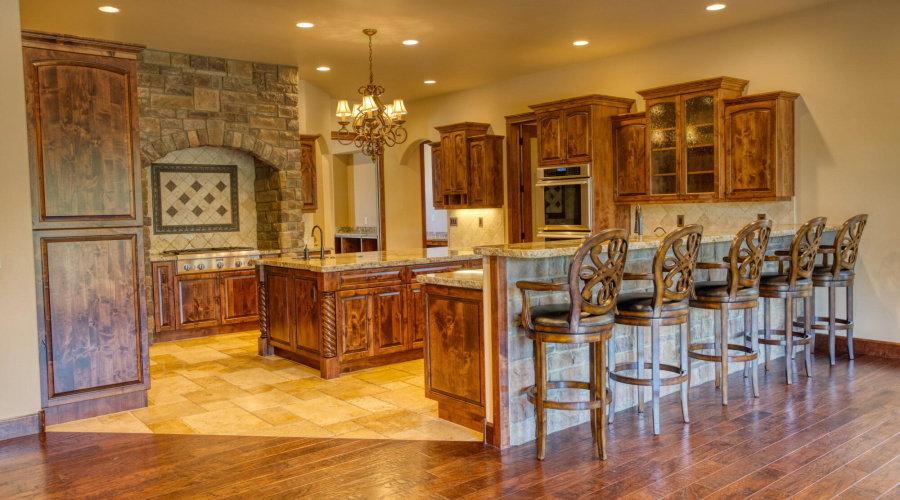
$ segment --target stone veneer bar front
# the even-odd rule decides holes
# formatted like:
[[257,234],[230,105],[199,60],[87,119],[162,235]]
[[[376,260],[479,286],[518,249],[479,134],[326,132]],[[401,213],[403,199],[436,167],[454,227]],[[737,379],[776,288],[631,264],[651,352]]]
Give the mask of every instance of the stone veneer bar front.
[[[534,384],[533,345],[521,323],[522,297],[515,283],[520,280],[566,282],[571,259],[580,244],[577,240],[474,247],[473,252],[484,256],[485,290],[485,310],[490,311],[487,328],[491,341],[488,371],[490,377],[488,417],[493,425],[493,445],[503,448],[522,444],[535,439],[535,407],[526,400],[525,389]],[[586,345],[551,345],[547,346],[548,374],[551,380],[588,380],[588,351]],[[653,256],[663,238],[650,236],[639,237],[631,236],[625,272],[650,273]],[[698,262],[722,262],[738,229],[731,231],[710,231],[703,235]],[[690,320],[691,342],[711,342],[714,334],[712,310],[692,309]],[[553,432],[589,421],[588,411],[549,411],[548,431]],[[635,338],[626,327],[617,325],[614,330],[617,363],[635,360]],[[661,333],[661,362],[679,365],[678,327],[663,327]],[[776,226],[771,234],[767,253],[788,249],[798,226]],[[636,388],[615,383],[614,404],[617,412],[637,405]],[[692,366],[692,386],[715,379],[714,363],[693,361]],[[568,292],[532,293],[532,305],[568,302]],[[549,396],[555,399],[572,401],[586,398],[585,391],[561,390]],[[649,291],[652,285],[646,281],[623,281],[623,291]],[[695,272],[695,282],[713,279],[723,280],[725,270]],[[772,326],[778,329],[783,323],[783,304],[773,300]],[[732,312],[729,318],[729,332],[744,331],[740,312]],[[828,226],[823,242],[830,241],[836,228]],[[783,357],[783,348],[774,346],[771,357]],[[678,390],[678,386],[662,388],[661,396]],[[743,363],[732,363],[729,371],[743,370]],[[783,378],[783,368],[772,374]],[[761,306],[758,325],[763,325]],[[648,388],[644,393],[648,399],[650,392]],[[676,428],[662,431],[677,432]],[[649,345],[649,331],[645,336]]]

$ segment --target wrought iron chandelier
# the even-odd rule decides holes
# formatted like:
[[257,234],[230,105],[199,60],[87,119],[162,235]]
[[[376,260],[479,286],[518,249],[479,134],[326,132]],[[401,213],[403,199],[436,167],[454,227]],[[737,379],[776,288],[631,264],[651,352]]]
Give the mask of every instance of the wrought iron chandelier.
[[337,116],[341,127],[337,134],[337,139],[341,144],[348,145],[352,143],[361,148],[362,152],[373,159],[373,163],[384,152],[384,148],[403,143],[407,138],[407,133],[403,125],[405,121],[403,117],[407,112],[402,99],[395,99],[392,105],[384,105],[380,98],[385,91],[384,87],[374,84],[372,38],[378,31],[374,29],[364,29],[363,33],[369,38],[369,83],[357,89],[362,98],[361,104],[354,104],[351,110],[347,100],[339,100],[337,108]]

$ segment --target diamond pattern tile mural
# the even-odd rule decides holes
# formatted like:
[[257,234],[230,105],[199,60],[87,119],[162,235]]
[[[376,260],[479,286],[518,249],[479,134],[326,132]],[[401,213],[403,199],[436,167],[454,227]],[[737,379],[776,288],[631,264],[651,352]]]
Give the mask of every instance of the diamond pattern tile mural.
[[152,180],[154,215],[154,233],[172,233],[226,231],[239,231],[238,202],[238,178],[236,165],[201,165],[153,164],[151,172]]
[[[193,147],[172,152],[156,161],[150,170],[152,208],[151,213],[153,230],[150,235],[151,254],[172,250],[228,246],[257,247],[257,217],[255,187],[255,168],[253,158],[244,152],[222,147]],[[166,166],[195,167],[214,167],[214,169],[163,169],[157,178],[156,170]],[[180,226],[184,230],[159,232],[156,228],[161,225],[170,228]],[[234,229],[215,228],[228,225]],[[231,175],[236,170],[236,179]]]

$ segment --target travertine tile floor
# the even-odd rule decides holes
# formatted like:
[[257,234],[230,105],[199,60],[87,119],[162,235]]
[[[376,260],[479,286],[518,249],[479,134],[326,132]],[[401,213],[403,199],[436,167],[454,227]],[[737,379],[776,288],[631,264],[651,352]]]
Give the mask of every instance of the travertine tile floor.
[[86,432],[175,433],[230,435],[320,437],[477,441],[482,439],[481,434],[437,417],[437,403],[424,397],[424,367],[422,359],[342,375],[339,379],[325,380],[318,377],[318,372],[283,358],[258,356],[256,344],[258,332],[244,332],[204,338],[155,344],[150,349],[151,385],[148,408],[92,418],[48,427],[47,432]]

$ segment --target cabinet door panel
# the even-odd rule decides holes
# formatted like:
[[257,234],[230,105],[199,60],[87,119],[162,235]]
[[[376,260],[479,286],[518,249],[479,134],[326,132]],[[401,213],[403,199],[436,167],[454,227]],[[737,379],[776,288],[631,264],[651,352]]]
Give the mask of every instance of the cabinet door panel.
[[272,343],[281,347],[290,347],[292,344],[290,327],[292,318],[291,301],[291,278],[286,275],[267,271],[265,277],[265,284],[267,293],[268,315],[268,335]]
[[566,111],[565,122],[566,156],[565,158],[567,163],[591,162],[590,115],[590,107],[580,107],[571,109]]
[[198,274],[196,275],[184,275],[176,277],[176,289],[178,309],[177,325],[179,329],[196,328],[216,326],[219,320],[218,301],[217,278],[215,274]]
[[774,102],[734,107],[728,110],[726,121],[727,180],[726,189],[726,196],[734,198],[774,196],[774,172],[776,149],[774,142],[775,138],[775,117]]
[[424,295],[422,292],[421,285],[417,284],[412,284],[409,289],[408,321],[410,345],[414,348],[423,347],[425,338],[425,312]]
[[372,350],[371,333],[371,302],[368,289],[357,291],[345,291],[339,292],[339,325],[344,326],[341,335],[341,359],[352,359],[370,356]]
[[485,166],[485,145],[484,141],[476,141],[471,144],[469,151],[470,171],[468,199],[469,205],[481,204],[484,202],[485,186],[484,172]]
[[452,138],[451,134],[443,134],[441,138],[441,155],[443,172],[442,179],[442,190],[444,195],[452,194],[453,189],[456,184],[456,173],[455,158]]
[[138,229],[132,230],[70,231],[65,233],[35,232],[35,243],[40,252],[38,275],[42,283],[38,305],[43,311],[42,338],[47,362],[43,395],[46,403],[59,398],[132,384],[146,384],[143,359],[147,346],[142,331],[144,323],[142,248]]
[[62,227],[80,225],[137,225],[141,223],[136,208],[139,202],[139,194],[136,190],[137,167],[134,153],[135,121],[133,102],[133,62],[93,56],[30,49],[25,51],[28,118],[33,124],[29,136],[33,177],[33,217],[36,227]]
[[444,192],[443,183],[443,164],[442,149],[438,146],[432,146],[432,182],[433,204],[435,209],[444,209],[443,192]]
[[375,354],[382,354],[406,349],[408,344],[406,340],[406,286],[393,286],[373,289],[371,293],[374,349]]
[[645,136],[646,126],[642,123],[631,123],[615,128],[615,157],[617,188],[616,193],[617,197],[634,197],[647,195],[648,189],[647,167],[645,151]]
[[680,170],[679,138],[678,119],[678,105],[680,101],[676,98],[659,101],[647,101],[647,115],[648,129],[646,142],[649,165],[649,194],[655,197],[677,198],[679,191],[678,175]]
[[230,324],[248,322],[257,320],[258,316],[258,285],[255,271],[235,271],[231,272],[224,272],[219,275],[219,279],[221,287],[220,294],[222,306],[222,324]]
[[[455,171],[452,181],[451,192],[455,194],[465,194],[468,180],[468,151],[465,131],[451,132],[452,141],[453,168]],[[445,156],[448,152],[444,150]]]
[[562,111],[545,114],[538,115],[538,128],[539,164],[544,164],[561,163],[564,159],[564,153],[561,141],[562,119]]
[[294,277],[294,285],[295,323],[294,346],[315,355],[319,355],[319,335],[318,314],[319,306],[317,285],[315,280]]
[[466,299],[428,294],[425,299],[427,303],[427,320],[428,336],[426,354],[426,371],[429,375],[427,382],[429,391],[480,406],[484,405],[484,388],[482,303],[478,300]]
[[174,307],[175,303],[174,296],[174,281],[175,269],[174,262],[163,262],[152,264],[153,278],[153,297],[155,313],[155,331],[161,332],[173,330],[175,321]]

